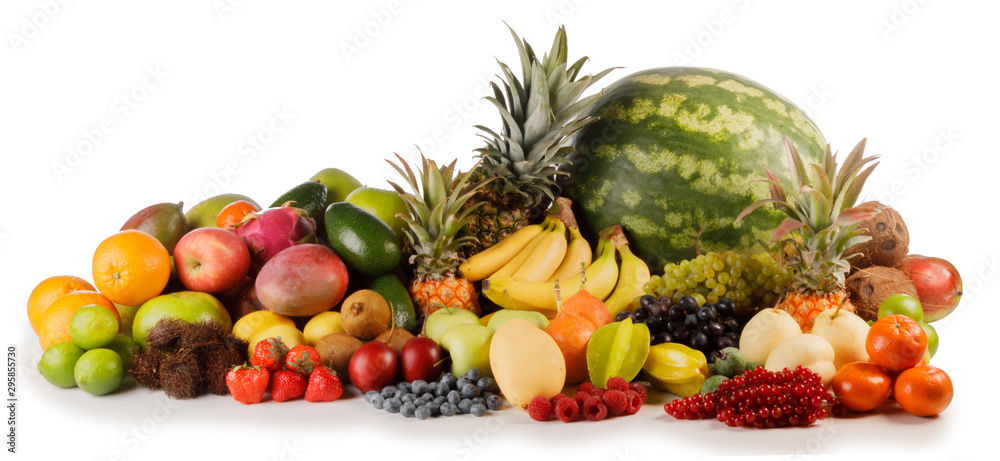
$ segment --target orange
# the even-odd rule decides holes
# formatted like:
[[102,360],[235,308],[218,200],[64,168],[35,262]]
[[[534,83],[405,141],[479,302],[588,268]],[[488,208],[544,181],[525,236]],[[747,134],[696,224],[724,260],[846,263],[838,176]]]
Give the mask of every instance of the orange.
[[70,322],[74,314],[83,307],[97,305],[105,307],[112,311],[119,321],[119,334],[121,321],[118,311],[110,300],[96,291],[75,291],[59,297],[48,307],[40,319],[38,328],[39,342],[42,347],[43,351],[53,344],[66,341],[72,341],[69,331]]
[[35,332],[38,333],[38,326],[41,318],[47,308],[59,297],[70,292],[80,290],[96,291],[95,287],[85,280],[79,277],[73,276],[64,275],[50,277],[39,283],[33,290],[29,296],[27,306],[27,312],[30,324]]
[[598,298],[588,292],[585,288],[581,288],[578,292],[566,300],[563,304],[562,310],[567,313],[576,315],[588,320],[597,328],[613,322],[614,318],[605,304]]
[[916,320],[902,315],[890,315],[878,320],[870,327],[866,340],[866,350],[870,356],[869,361],[890,370],[904,370],[918,365],[924,359],[928,342],[927,335]]
[[946,372],[934,366],[917,366],[904,371],[897,377],[894,387],[894,398],[905,411],[917,416],[933,416],[939,414],[947,408],[953,398],[954,392],[952,381]]
[[161,293],[166,286],[170,277],[171,269],[170,257],[165,247],[154,236],[135,230],[125,230],[108,237],[98,245],[93,258],[93,278],[98,291],[113,302],[129,306],[138,306]]
[[217,218],[217,227],[228,229],[235,227],[246,215],[252,212],[260,211],[260,209],[254,204],[244,200],[237,200],[225,206],[220,212]]
[[892,389],[892,378],[886,370],[880,366],[865,362],[852,362],[844,365],[838,370],[832,380],[832,390],[839,401],[848,409],[855,412],[864,412],[872,410],[880,406],[887,400]]
[[566,368],[566,383],[577,383],[585,381],[589,378],[586,355],[588,342],[597,328],[592,322],[580,316],[561,312],[546,325],[545,331],[555,341],[563,355]]

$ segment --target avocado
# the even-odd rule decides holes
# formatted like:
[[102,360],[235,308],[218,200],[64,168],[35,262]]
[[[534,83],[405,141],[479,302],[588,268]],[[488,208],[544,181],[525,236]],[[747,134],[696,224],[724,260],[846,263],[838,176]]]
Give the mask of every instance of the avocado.
[[408,290],[394,273],[388,273],[375,278],[370,285],[370,289],[380,294],[386,301],[391,309],[394,322],[393,324],[398,328],[402,328],[407,330],[414,334],[418,333],[417,320],[414,306]]
[[317,228],[317,235],[325,235],[324,230],[324,217],[326,205],[327,189],[322,183],[310,180],[297,185],[280,196],[271,204],[271,208],[279,207],[286,202],[292,201],[294,207],[305,210],[312,219],[316,222]]
[[332,203],[327,209],[324,218],[328,240],[332,248],[349,268],[367,276],[378,276],[392,271],[400,262],[402,254],[402,247],[394,231],[384,222],[373,214],[353,204],[346,202]]

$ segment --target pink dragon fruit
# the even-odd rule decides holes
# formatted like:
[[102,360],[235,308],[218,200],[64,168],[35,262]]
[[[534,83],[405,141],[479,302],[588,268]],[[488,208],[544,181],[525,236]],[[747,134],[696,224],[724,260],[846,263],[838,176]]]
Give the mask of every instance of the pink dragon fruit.
[[282,250],[297,244],[316,242],[316,223],[305,210],[291,206],[293,202],[287,202],[278,207],[250,213],[235,228],[235,233],[245,241],[251,253],[252,269],[254,273],[258,272],[263,265]]

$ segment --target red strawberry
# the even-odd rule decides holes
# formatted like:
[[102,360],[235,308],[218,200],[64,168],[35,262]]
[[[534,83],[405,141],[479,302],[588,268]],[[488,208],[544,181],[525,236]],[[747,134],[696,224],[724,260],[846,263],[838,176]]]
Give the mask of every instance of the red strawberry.
[[309,402],[328,402],[338,399],[343,393],[343,386],[336,372],[325,366],[318,366],[310,373],[307,388],[305,392],[305,400]]
[[280,337],[272,337],[259,341],[255,346],[253,355],[251,358],[251,365],[263,367],[270,372],[274,372],[281,369],[285,362],[286,355],[288,351],[287,347]]
[[291,348],[288,352],[285,359],[285,369],[295,372],[307,377],[320,363],[320,356],[318,352],[315,348],[305,345],[298,345]]
[[256,366],[250,367],[245,365],[233,367],[226,375],[226,382],[230,392],[235,400],[245,404],[259,403],[268,386],[269,380],[269,375],[266,369]]
[[293,371],[281,370],[274,372],[271,377],[271,396],[274,401],[278,402],[282,402],[300,397],[306,392],[307,386],[307,381],[305,377]]

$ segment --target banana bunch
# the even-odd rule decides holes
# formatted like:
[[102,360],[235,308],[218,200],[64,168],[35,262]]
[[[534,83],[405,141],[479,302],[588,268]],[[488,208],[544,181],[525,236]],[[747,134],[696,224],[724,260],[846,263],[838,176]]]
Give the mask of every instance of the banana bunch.
[[650,280],[650,272],[646,263],[631,252],[620,226],[613,226],[602,231],[595,253],[576,227],[574,219],[549,214],[542,223],[523,227],[495,245],[469,258],[459,268],[469,281],[483,281],[483,294],[497,305],[509,309],[539,311],[551,319],[558,312],[554,284],[558,279],[563,300],[569,298],[583,287],[590,293],[604,301],[612,315],[634,307],[636,300],[644,294],[644,285]]
[[678,343],[662,343],[650,347],[647,357],[642,369],[651,385],[656,389],[672,393],[681,397],[686,397],[699,392],[703,383],[710,374],[706,358],[702,352]]

